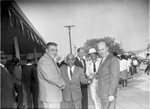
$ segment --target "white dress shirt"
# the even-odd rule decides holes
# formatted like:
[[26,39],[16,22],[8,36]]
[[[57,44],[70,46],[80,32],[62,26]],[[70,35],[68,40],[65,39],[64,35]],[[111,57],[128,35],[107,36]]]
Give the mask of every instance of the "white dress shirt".
[[86,67],[86,75],[89,76],[91,74],[96,74],[98,70],[100,62],[101,62],[101,59],[99,58],[97,58],[95,62],[96,72],[94,72],[93,68],[94,70],[94,64],[92,60],[88,61]]
[[[71,81],[70,69],[69,65],[67,69],[68,69],[68,76]],[[74,66],[75,68],[74,64],[71,68],[72,74],[74,71]]]
[[83,68],[84,68],[84,64],[83,59],[82,59],[77,56],[78,60],[82,63]]

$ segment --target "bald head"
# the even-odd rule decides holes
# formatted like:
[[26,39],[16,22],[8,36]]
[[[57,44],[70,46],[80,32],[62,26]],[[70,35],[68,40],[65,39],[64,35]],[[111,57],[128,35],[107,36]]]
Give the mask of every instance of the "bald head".
[[108,47],[106,43],[107,42],[102,41],[97,44],[98,49],[98,53],[103,57],[105,57],[107,55],[108,51]]
[[74,64],[75,60],[75,56],[72,54],[68,54],[67,57],[67,62],[68,66],[72,67]]

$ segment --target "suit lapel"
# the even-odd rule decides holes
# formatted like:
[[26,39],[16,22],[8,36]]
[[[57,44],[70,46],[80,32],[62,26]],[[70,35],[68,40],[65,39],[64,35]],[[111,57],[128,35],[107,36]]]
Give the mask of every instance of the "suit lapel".
[[10,78],[12,78],[12,77],[8,70],[7,69],[1,66],[1,68],[3,68],[3,69]]
[[65,66],[65,70],[64,68],[65,72],[64,70],[66,76],[68,79],[70,81],[68,73],[68,66]]
[[81,62],[78,58],[77,56],[76,59],[77,62],[76,62],[78,66],[82,67],[83,69],[83,66]]
[[75,65],[74,69],[71,81],[72,81],[78,70],[76,66]]
[[104,65],[105,65],[108,60],[110,56],[110,54],[108,54],[104,61],[100,66],[99,64],[99,69]]
[[60,70],[52,58],[46,53],[46,58],[47,56],[50,60],[52,64],[53,63],[58,73],[60,74]]

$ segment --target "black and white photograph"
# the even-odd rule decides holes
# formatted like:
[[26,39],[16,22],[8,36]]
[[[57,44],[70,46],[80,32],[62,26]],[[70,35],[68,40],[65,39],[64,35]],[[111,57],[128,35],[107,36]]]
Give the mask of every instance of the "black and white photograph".
[[149,9],[149,0],[0,0],[1,10],[1,18],[0,63],[0,102],[0,108],[5,109],[149,109],[150,107],[150,58],[150,43],[149,26],[150,22]]

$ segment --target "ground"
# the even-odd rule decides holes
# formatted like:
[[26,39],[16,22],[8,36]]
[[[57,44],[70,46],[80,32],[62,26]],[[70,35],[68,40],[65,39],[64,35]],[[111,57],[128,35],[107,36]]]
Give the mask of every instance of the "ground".
[[[126,90],[122,90],[122,89],[121,85],[118,86],[119,88],[117,95],[116,108],[117,109],[149,109],[150,107],[149,99],[150,95],[149,97],[150,88],[149,90],[150,86],[150,76],[145,75],[143,70],[138,70],[138,74],[135,74],[133,80],[129,79],[128,82],[128,89]],[[93,102],[89,93],[89,109],[95,109],[94,106]]]

